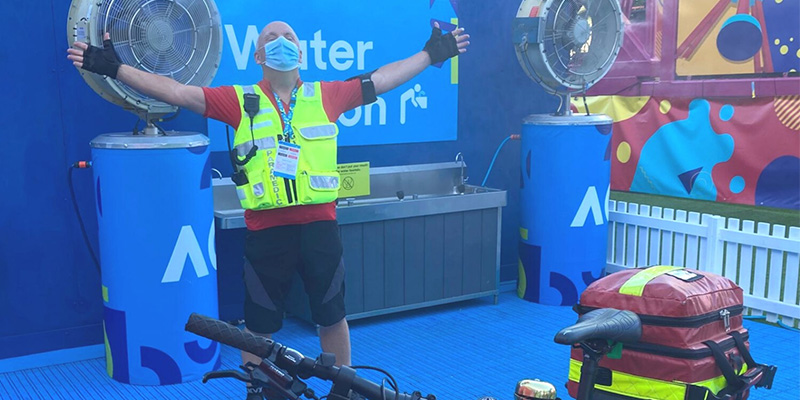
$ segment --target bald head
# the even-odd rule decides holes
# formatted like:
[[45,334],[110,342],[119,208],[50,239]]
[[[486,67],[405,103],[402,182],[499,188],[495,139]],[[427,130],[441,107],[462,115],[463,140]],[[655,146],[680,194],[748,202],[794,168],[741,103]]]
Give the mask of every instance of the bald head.
[[259,36],[256,49],[255,58],[258,63],[263,64],[265,55],[263,49],[264,45],[282,36],[296,45],[300,48],[300,44],[296,34],[291,26],[285,22],[281,21],[274,21],[264,27]]

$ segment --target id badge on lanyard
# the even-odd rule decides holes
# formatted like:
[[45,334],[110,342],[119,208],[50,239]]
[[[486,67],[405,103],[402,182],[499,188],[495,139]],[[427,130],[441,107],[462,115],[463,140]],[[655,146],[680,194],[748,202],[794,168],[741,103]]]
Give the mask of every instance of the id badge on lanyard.
[[298,88],[296,86],[291,93],[288,114],[284,109],[283,104],[277,93],[273,92],[282,119],[284,124],[283,139],[278,142],[275,164],[273,169],[274,175],[282,178],[294,180],[296,179],[299,161],[301,147],[291,142],[293,138],[293,130],[291,125]]
[[273,171],[275,176],[281,177],[292,180],[296,179],[297,172],[300,153],[300,146],[295,144],[290,143],[283,141],[278,141],[277,152]]

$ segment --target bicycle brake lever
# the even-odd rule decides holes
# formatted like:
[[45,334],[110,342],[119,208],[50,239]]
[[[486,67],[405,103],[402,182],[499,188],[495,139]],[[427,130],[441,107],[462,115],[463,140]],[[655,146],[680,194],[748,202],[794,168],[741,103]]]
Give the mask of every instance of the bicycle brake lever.
[[209,380],[213,379],[226,378],[234,378],[241,381],[249,383],[251,380],[249,376],[241,372],[233,370],[225,370],[221,371],[217,371],[205,373],[201,382],[205,383]]

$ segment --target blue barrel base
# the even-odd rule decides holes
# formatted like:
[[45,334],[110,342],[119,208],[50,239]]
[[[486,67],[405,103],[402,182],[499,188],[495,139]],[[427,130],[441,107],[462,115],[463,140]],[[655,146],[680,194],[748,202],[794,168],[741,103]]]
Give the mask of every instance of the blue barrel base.
[[610,152],[612,120],[604,115],[576,115],[568,116],[534,115],[525,119],[522,131],[520,198],[521,207],[518,296],[526,300],[547,305],[573,305],[578,302],[580,293],[593,281],[601,277],[605,268],[607,241],[607,207],[610,190]]
[[91,142],[96,192],[104,307],[104,329],[107,374],[118,382],[139,385],[168,385],[198,380],[207,372],[220,368],[220,344],[185,331],[184,326],[191,313],[195,312],[216,318],[218,314],[214,218],[208,138],[203,135],[170,132],[168,136],[133,136],[129,134],[100,135]]

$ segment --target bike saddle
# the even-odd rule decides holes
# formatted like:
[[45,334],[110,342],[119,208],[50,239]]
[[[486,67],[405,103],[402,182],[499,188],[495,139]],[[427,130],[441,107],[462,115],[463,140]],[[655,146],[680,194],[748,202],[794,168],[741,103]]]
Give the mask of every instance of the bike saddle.
[[581,316],[575,324],[563,329],[556,334],[554,341],[557,343],[570,345],[592,339],[602,339],[625,343],[637,342],[641,336],[642,331],[640,318],[634,313],[626,310],[618,310],[610,308],[604,308],[591,311]]

